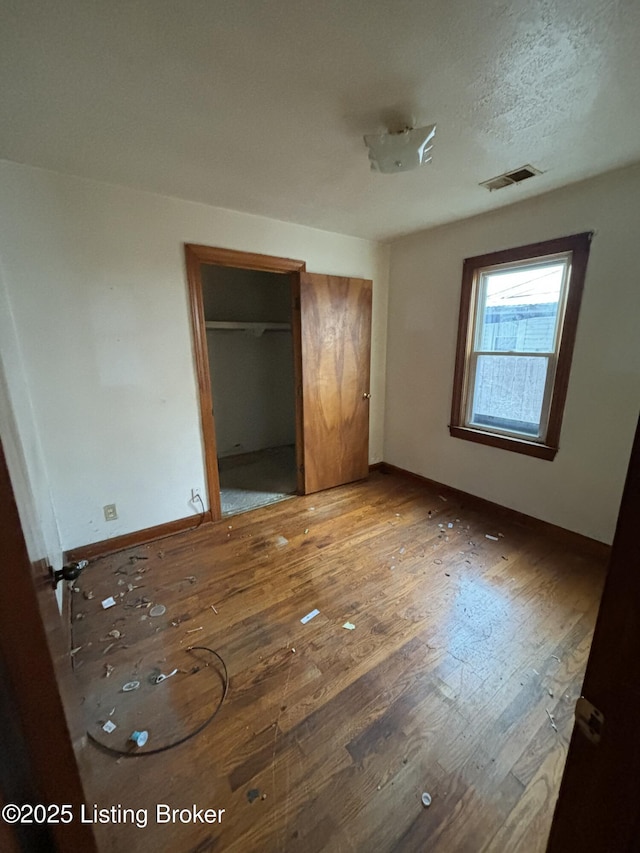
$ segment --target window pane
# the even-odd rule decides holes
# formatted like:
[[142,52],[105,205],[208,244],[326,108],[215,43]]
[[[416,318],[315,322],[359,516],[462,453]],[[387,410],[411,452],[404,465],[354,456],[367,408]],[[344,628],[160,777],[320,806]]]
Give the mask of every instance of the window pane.
[[507,352],[552,352],[555,347],[555,330],[566,263],[562,261],[546,265],[538,265],[515,270],[482,273],[479,296],[477,349],[484,351]]
[[549,360],[545,357],[503,356],[478,356],[471,409],[471,423],[478,426],[502,429],[535,437],[539,436],[541,415]]

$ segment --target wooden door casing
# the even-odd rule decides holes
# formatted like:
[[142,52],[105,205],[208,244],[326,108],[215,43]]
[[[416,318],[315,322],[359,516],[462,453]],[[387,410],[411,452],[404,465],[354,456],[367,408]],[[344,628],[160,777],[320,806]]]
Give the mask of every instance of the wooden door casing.
[[[203,304],[201,264],[277,273],[289,273],[295,283],[299,271],[305,270],[305,261],[187,243],[184,247],[185,254],[189,301],[192,325],[193,347],[199,398],[204,455],[210,510],[204,515],[207,521],[219,521],[222,517],[215,426]],[[296,410],[296,436],[302,434],[300,413]]]
[[372,281],[362,279],[305,273],[300,274],[300,311],[301,387],[303,418],[303,444],[304,492],[311,493],[363,478],[368,475],[369,396],[371,331]]

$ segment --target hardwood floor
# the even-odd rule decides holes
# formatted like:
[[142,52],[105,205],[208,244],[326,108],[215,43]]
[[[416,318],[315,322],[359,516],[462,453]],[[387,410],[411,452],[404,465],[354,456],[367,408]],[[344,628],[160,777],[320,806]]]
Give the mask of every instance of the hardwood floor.
[[[89,731],[105,743],[122,748],[133,728],[149,730],[149,750],[173,741],[204,721],[221,696],[222,681],[206,653],[188,653],[190,644],[214,648],[224,657],[230,676],[229,694],[215,720],[193,739],[162,754],[119,759],[87,743],[81,757],[90,804],[148,810],[148,826],[96,824],[101,851],[333,851],[544,852],[605,573],[601,560],[516,525],[505,523],[396,475],[374,474],[367,481],[285,502],[92,562],[82,577],[73,598],[74,661]],[[156,824],[156,803],[182,808],[225,809],[220,824]],[[149,675],[180,670],[162,684],[150,685]],[[165,605],[166,615],[151,618],[147,603]],[[109,716],[119,727],[109,736],[100,727]],[[123,683],[140,679],[140,689],[122,694]],[[113,594],[119,603],[104,611],[100,602]],[[299,620],[316,607],[321,613],[304,625]],[[420,804],[423,790],[433,797],[429,809]]]

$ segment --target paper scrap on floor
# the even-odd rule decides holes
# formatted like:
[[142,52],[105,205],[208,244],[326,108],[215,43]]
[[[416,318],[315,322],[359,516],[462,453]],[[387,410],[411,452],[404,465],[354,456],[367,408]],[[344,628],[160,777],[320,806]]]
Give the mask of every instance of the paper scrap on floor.
[[302,624],[305,624],[318,615],[320,611],[318,609],[314,609],[300,620]]

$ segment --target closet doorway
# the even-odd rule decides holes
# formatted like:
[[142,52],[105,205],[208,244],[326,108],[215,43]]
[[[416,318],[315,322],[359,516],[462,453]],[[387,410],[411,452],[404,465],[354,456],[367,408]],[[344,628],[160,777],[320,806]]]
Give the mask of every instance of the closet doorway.
[[215,427],[222,517],[228,516],[280,501],[294,495],[297,489],[295,383],[292,329],[292,303],[291,282],[287,274],[203,264],[201,270],[204,314]]
[[[214,522],[235,511],[225,495],[221,501],[221,476],[224,484],[228,469],[245,467],[243,486],[251,478],[249,454],[267,450],[265,468],[278,457],[291,459],[291,435],[295,436],[295,492],[307,494],[357,480],[368,476],[369,388],[371,333],[372,281],[358,278],[307,273],[303,261],[185,243],[185,254],[209,503]],[[287,494],[293,479],[288,461],[262,497],[263,506]],[[259,416],[261,407],[274,395],[283,410],[271,415],[268,426],[242,423]],[[256,395],[263,403],[244,399],[245,385],[257,386],[260,375],[265,386]],[[240,362],[253,367],[257,375],[242,378],[237,370]],[[253,347],[249,355],[243,336],[266,346],[261,352]],[[267,350],[273,350],[270,372],[266,373]],[[258,431],[266,448],[252,444]],[[243,292],[250,304],[232,292],[234,287]],[[290,425],[293,390],[293,433]],[[233,365],[228,376],[223,365]],[[286,298],[289,302],[289,320],[286,316]],[[265,491],[249,486],[248,491]]]

